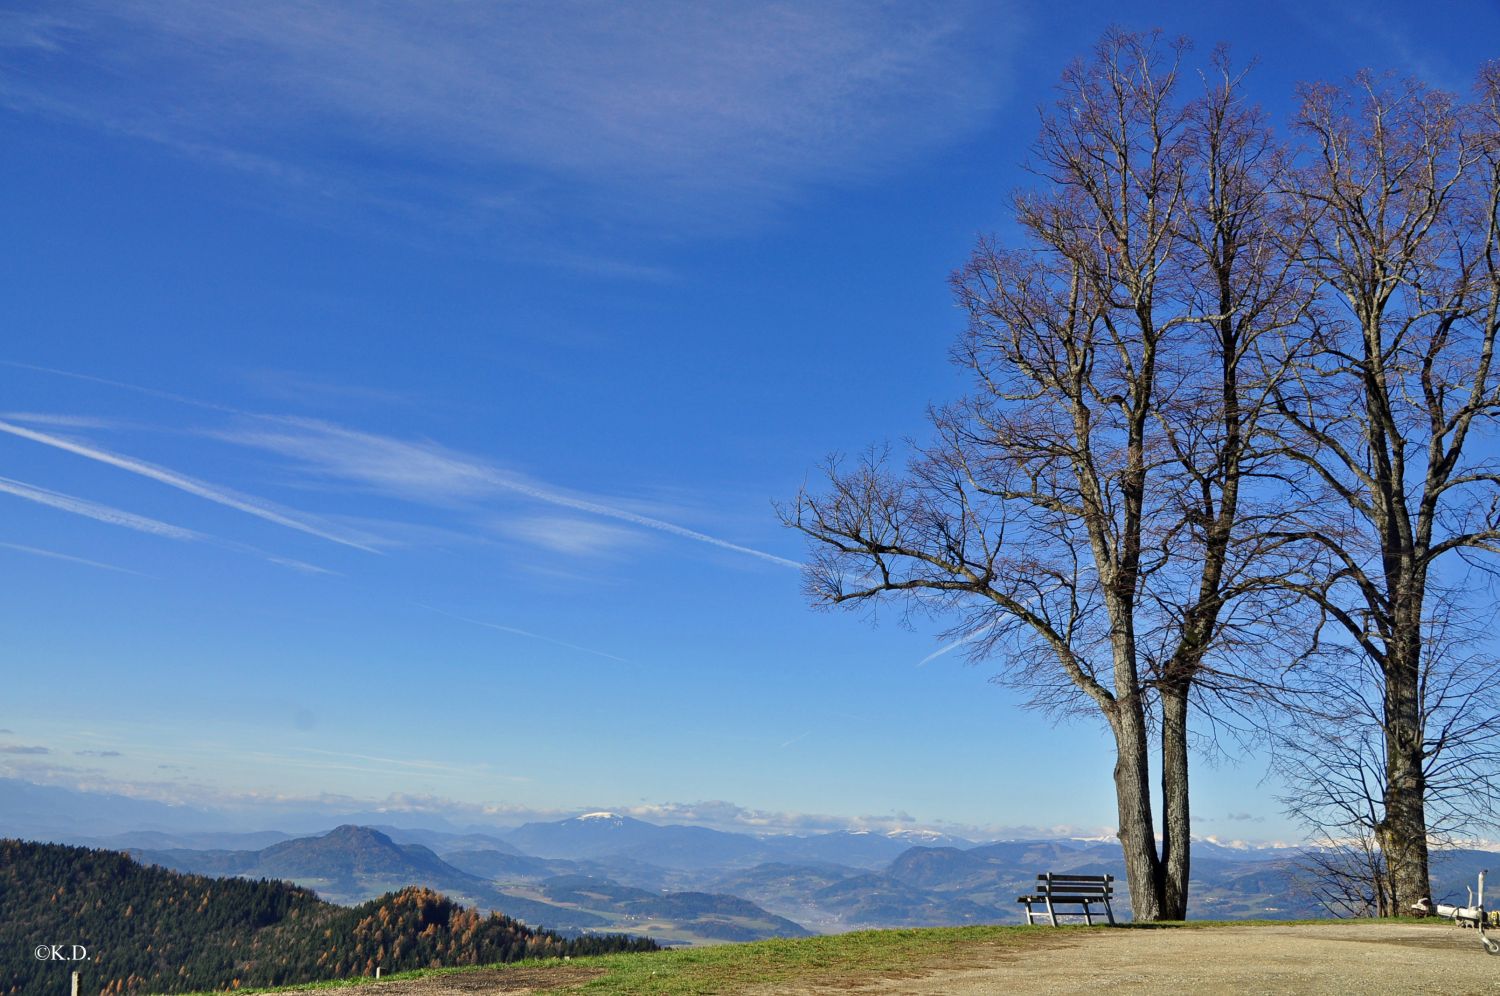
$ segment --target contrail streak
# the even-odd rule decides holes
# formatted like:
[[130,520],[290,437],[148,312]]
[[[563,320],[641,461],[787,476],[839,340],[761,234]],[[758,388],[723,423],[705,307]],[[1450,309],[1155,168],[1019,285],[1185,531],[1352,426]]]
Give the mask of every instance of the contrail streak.
[[[237,552],[259,557],[271,563],[307,573],[333,575],[338,573],[299,560],[269,553],[251,545],[220,539],[193,530],[121,510],[110,506],[6,478],[0,476],[0,492],[102,522],[174,540],[206,543]],[[2,547],[134,574],[138,573],[106,564],[16,544],[0,543]]]
[[326,531],[288,515],[263,503],[148,463],[59,437],[25,428],[8,422],[0,421],[0,432],[42,444],[139,475],[215,503],[243,512],[270,522],[339,544],[372,553],[380,552],[365,544]]
[[962,637],[928,655],[918,662],[916,666],[921,667],[936,659],[962,647],[987,633],[996,627],[997,623],[988,623],[966,634]]
[[[490,467],[469,462],[465,469],[471,476],[476,474],[492,487],[524,495],[543,502],[617,520],[750,556],[781,566],[801,570],[802,563],[652,517],[642,515],[596,501],[570,496],[515,480]],[[341,437],[366,445],[383,447],[389,454],[402,449],[417,451],[430,458],[432,454],[413,445],[314,420],[266,415],[204,401],[165,391],[96,376],[12,361],[0,361],[5,365],[93,383],[97,383],[207,410],[242,416],[259,421],[294,425],[303,430],[322,434],[326,438]],[[276,450],[276,438],[268,434],[242,434],[220,433],[219,438]],[[364,545],[318,532],[306,525],[272,518],[281,524],[371,552],[378,552]],[[44,435],[0,422],[0,430],[34,439]],[[131,461],[138,466],[185,481],[191,480],[161,469]],[[51,436],[49,445],[78,446]],[[92,451],[98,455],[91,458],[112,462],[102,451]],[[272,513],[241,508],[268,519]],[[133,470],[149,477],[155,475],[144,470]],[[183,485],[157,478],[176,487]],[[203,497],[210,497],[197,491],[190,491]]]
[[114,525],[177,540],[196,541],[207,539],[205,535],[195,531],[84,499],[40,488],[7,478],[0,477],[0,491],[31,501]]
[[250,414],[232,407],[192,398],[166,391],[88,374],[81,373],[16,361],[0,360],[1,365],[92,383],[104,385],[195,407],[231,414]]
[[0,542],[0,548],[16,551],[51,559],[88,566],[109,571],[132,575],[139,577],[151,577],[138,571],[89,559],[66,554],[55,551],[7,542]]
[[421,607],[455,620],[498,631],[544,642],[611,660],[620,663],[630,663],[628,660],[609,653],[573,644],[521,629],[470,618],[441,610],[421,603]]

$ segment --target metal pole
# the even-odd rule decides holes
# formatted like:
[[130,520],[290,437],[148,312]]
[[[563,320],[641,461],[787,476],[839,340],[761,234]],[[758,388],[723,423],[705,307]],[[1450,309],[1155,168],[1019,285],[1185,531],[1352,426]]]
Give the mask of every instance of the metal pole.
[[80,973],[74,970],[71,974],[71,996],[79,996],[80,984]]

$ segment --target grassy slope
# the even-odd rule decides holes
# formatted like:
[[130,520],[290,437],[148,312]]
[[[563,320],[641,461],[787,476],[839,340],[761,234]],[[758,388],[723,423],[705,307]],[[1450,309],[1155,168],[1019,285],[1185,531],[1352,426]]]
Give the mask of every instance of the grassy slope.
[[[919,975],[925,969],[954,966],[982,954],[1014,947],[1043,948],[1075,930],[1110,929],[1085,927],[978,926],[974,927],[868,931],[803,939],[769,941],[645,954],[621,954],[561,961],[532,961],[485,969],[441,969],[392,975],[387,978],[404,979],[480,970],[537,973],[531,984],[550,991],[589,994],[665,994],[671,996],[732,992],[759,986],[774,990],[777,983],[813,983]],[[1194,921],[1173,924],[1127,925],[1122,929],[1205,929],[1219,926],[1252,927],[1303,923],[1324,925],[1365,922],[1324,920],[1295,921]],[[341,988],[370,982],[367,978],[304,988]],[[555,984],[544,977],[555,973]],[[1399,922],[1435,922],[1403,919]]]

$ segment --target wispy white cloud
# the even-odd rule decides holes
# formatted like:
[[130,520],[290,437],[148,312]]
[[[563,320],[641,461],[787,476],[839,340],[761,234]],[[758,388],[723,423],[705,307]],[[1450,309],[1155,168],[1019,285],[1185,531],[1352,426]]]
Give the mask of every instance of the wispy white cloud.
[[[1376,8],[1351,0],[1335,0],[1320,5],[1286,4],[1282,9],[1309,31],[1319,36],[1356,66],[1395,62],[1405,72],[1459,93],[1471,83],[1472,66],[1462,66],[1432,33],[1422,30],[1425,14],[1414,9],[1403,16],[1401,5],[1386,5]],[[1465,13],[1466,18],[1475,22],[1475,29],[1480,37],[1500,24],[1495,12],[1482,4]]]
[[318,419],[259,417],[236,429],[213,433],[217,437],[300,461],[308,470],[324,476],[418,502],[469,502],[506,495],[520,496],[540,502],[641,527],[750,556],[785,567],[801,568],[798,562],[635,511],[622,500],[573,492],[540,482],[477,457],[462,454],[433,443],[418,443],[351,429]]
[[476,763],[459,765],[419,758],[399,758],[306,747],[294,747],[289,750],[320,756],[341,758],[387,765],[397,769],[407,769],[421,773],[438,771],[457,774],[478,775],[503,781],[526,782],[528,778],[521,776],[508,776],[495,773],[488,764]]
[[296,371],[269,369],[258,369],[244,373],[244,380],[259,394],[280,402],[292,402],[300,406],[316,405],[326,408],[346,408],[352,406],[368,408],[412,407],[418,404],[417,397],[409,393],[367,384],[343,383]]
[[[451,504],[514,495],[715,546],[796,570],[802,563],[694,530],[645,512],[628,500],[581,493],[541,482],[478,457],[467,455],[431,442],[416,442],[347,428],[325,420],[253,413],[157,389],[76,372],[0,360],[0,364],[105,385],[239,418],[239,428],[205,431],[206,436],[291,457],[315,474],[419,503]],[[568,539],[565,519],[556,519],[544,528],[542,518],[498,524],[499,530],[560,552],[570,541],[575,547],[591,540],[596,552],[613,539],[623,541],[623,534],[583,527]],[[52,445],[118,466],[120,460],[148,471],[209,490],[213,487],[176,473],[0,420],[0,430]],[[401,544],[356,529],[347,544],[367,550]],[[433,534],[438,527],[388,524],[406,532]],[[442,542],[472,541],[474,537],[444,532]],[[220,494],[248,503],[253,500],[217,488]],[[255,498],[260,507],[274,511],[274,507]],[[66,420],[68,415],[43,417]]]
[[175,540],[194,541],[208,539],[205,535],[196,531],[125,511],[96,502],[37,487],[7,478],[0,478],[0,492],[7,493],[27,500],[109,524]]
[[[471,550],[477,547],[492,547],[496,539],[466,523],[443,525],[434,522],[329,512],[323,517],[334,526],[344,528],[355,534],[368,537],[371,544],[385,551],[408,549],[428,549]],[[289,482],[288,487],[305,482]]]
[[522,629],[471,618],[437,609],[431,606],[423,605],[428,610],[452,619],[473,625],[550,644],[600,657],[620,663],[630,663],[627,659],[605,652],[571,643]]
[[0,420],[0,432],[57,449],[150,479],[217,504],[237,510],[275,524],[321,538],[342,545],[373,553],[380,552],[365,539],[338,534],[264,500],[244,495],[227,488],[195,479],[168,469],[104,450],[82,442],[45,433]]
[[345,576],[340,572],[336,571],[293,558],[275,554],[270,554],[253,548],[245,547],[247,551],[257,553],[269,562],[305,574],[338,577]]
[[141,572],[94,560],[21,544],[0,542],[0,548],[42,557],[140,577],[149,577]]
[[690,803],[647,803],[603,808],[655,823],[701,825],[724,830],[765,834],[804,834],[848,830],[861,830],[879,833],[919,830],[930,830],[978,841],[1005,839],[1075,838],[1091,835],[1113,834],[1111,829],[1096,827],[1081,827],[1063,824],[1045,827],[992,824],[980,825],[941,821],[921,821],[904,812],[882,814],[850,815],[757,809],[722,800],[712,800]]
[[486,764],[454,765],[418,759],[401,759],[347,752],[295,747],[287,751],[254,751],[226,750],[221,753],[237,756],[246,755],[269,765],[318,771],[339,770],[355,772],[459,780],[485,779],[503,781],[522,781],[526,780],[497,774]]
[[0,418],[33,426],[46,426],[59,429],[115,431],[124,428],[137,427],[117,419],[81,415],[34,412],[4,412]]
[[581,517],[544,515],[506,519],[497,523],[495,528],[506,536],[571,558],[603,556],[640,545],[643,538],[639,531]]
[[0,31],[11,53],[0,91],[13,106],[88,121],[248,169],[336,186],[338,174],[356,174],[365,196],[393,199],[439,198],[540,231],[563,215],[623,220],[661,219],[748,223],[811,184],[857,180],[879,174],[975,129],[995,105],[1007,80],[1001,67],[1017,33],[1014,6],[962,1],[935,6],[863,0],[705,4],[684,0],[620,5],[593,0],[518,0],[502,4],[330,3],[272,0],[246,5],[170,0],[23,0]]

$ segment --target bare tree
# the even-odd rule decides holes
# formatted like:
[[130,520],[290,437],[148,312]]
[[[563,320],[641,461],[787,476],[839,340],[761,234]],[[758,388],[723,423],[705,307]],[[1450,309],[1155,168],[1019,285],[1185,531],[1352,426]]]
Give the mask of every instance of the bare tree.
[[[976,658],[1000,657],[1005,679],[1028,689],[1037,706],[1100,716],[1113,735],[1118,825],[1135,919],[1182,919],[1187,909],[1189,869],[1189,703],[1213,696],[1226,703],[1254,691],[1242,652],[1250,643],[1263,650],[1273,600],[1286,595],[1266,578],[1285,502],[1260,485],[1260,428],[1278,371],[1272,344],[1302,318],[1302,299],[1290,274],[1285,219],[1274,213],[1283,162],[1257,111],[1243,103],[1239,79],[1218,56],[1197,100],[1179,97],[1182,45],[1115,31],[1104,38],[1091,61],[1068,68],[1034,151],[1041,189],[1015,198],[1018,248],[984,242],[953,281],[969,325],[954,353],[977,385],[970,398],[933,412],[936,440],[902,469],[877,450],[853,467],[833,459],[822,492],[803,491],[782,516],[814,541],[806,587],[817,605],[858,605],[899,598],[910,608],[950,614]],[[1162,818],[1158,851],[1151,773],[1152,733],[1160,738]]]
[[1373,832],[1354,837],[1330,837],[1315,839],[1310,848],[1303,850],[1297,862],[1304,874],[1296,885],[1332,915],[1339,918],[1363,918],[1395,915],[1388,872],[1375,837]]
[[[1399,903],[1394,877],[1380,842],[1388,778],[1384,671],[1369,656],[1345,647],[1340,665],[1307,673],[1276,728],[1275,766],[1286,789],[1281,801],[1312,836],[1307,868],[1316,896],[1334,913],[1342,916],[1395,915],[1410,912]],[[1495,659],[1475,650],[1488,634],[1477,613],[1464,604],[1459,591],[1430,591],[1418,695],[1423,742],[1424,814],[1429,842],[1440,847],[1500,826],[1500,690]]]
[[1292,178],[1301,264],[1320,289],[1320,309],[1312,311],[1297,376],[1277,381],[1277,403],[1288,443],[1282,455],[1307,475],[1299,486],[1319,513],[1288,538],[1310,543],[1308,564],[1332,567],[1325,576],[1307,575],[1297,584],[1378,669],[1382,769],[1375,835],[1389,872],[1392,913],[1428,895],[1428,743],[1422,704],[1427,597],[1442,558],[1500,550],[1500,465],[1473,445],[1473,437],[1500,413],[1500,386],[1493,354],[1500,319],[1500,67],[1492,63],[1481,75],[1477,101],[1469,105],[1415,81],[1393,82],[1363,74],[1347,87],[1306,87],[1298,127],[1312,145]]

